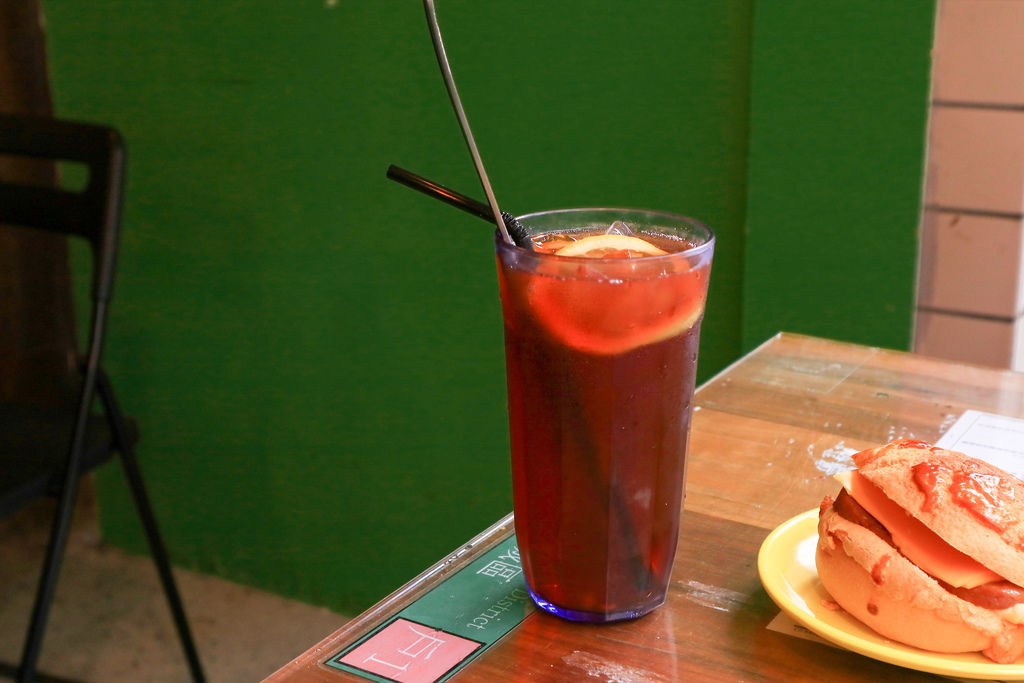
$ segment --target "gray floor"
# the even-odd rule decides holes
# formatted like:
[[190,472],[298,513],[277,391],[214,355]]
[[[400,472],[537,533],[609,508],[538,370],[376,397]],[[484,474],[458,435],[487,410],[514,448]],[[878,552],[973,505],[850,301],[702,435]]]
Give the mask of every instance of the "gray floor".
[[[93,501],[87,485],[79,503],[38,669],[48,676],[77,681],[162,682],[189,681],[188,673],[150,557],[133,556],[101,543]],[[208,678],[211,683],[259,681],[344,623],[345,617],[320,608],[312,607],[195,572],[174,570]],[[0,523],[0,672],[16,664],[19,658],[44,551],[50,505],[47,501]]]

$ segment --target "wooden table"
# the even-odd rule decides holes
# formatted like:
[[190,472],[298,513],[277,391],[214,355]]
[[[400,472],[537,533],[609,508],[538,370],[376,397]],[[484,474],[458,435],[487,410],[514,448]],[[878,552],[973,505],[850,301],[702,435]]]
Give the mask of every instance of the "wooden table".
[[[827,474],[850,449],[862,449],[903,437],[936,441],[964,410],[975,409],[1024,419],[1024,374],[957,364],[910,354],[781,333],[697,389],[682,531],[667,604],[634,622],[597,626],[570,623],[538,610],[449,680],[456,681],[666,681],[809,680],[822,681],[929,680],[933,677],[766,628],[779,612],[758,581],[757,551],[770,530],[795,515],[815,507],[839,486]],[[269,681],[365,681],[357,677],[320,664],[513,532],[510,515],[278,671]]]

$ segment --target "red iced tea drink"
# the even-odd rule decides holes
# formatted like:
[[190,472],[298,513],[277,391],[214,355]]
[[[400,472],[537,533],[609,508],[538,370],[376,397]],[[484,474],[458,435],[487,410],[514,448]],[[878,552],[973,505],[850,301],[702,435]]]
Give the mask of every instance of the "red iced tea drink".
[[[498,242],[499,278],[505,326],[515,523],[527,584],[539,606],[569,619],[600,622],[638,617],[664,602],[678,534],[698,342],[713,248],[713,236],[707,228],[689,219],[646,212],[598,209],[551,212],[523,217],[520,221],[537,235],[533,251]],[[626,222],[634,236],[599,235],[617,220]]]

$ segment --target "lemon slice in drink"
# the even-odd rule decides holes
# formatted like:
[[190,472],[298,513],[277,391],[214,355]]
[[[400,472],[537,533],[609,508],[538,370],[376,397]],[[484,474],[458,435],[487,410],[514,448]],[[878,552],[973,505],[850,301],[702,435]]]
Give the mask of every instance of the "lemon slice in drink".
[[578,271],[578,277],[539,277],[530,285],[529,296],[533,313],[551,335],[567,346],[592,354],[605,355],[622,353],[676,336],[692,328],[702,315],[706,285],[706,269],[691,270],[683,266],[677,271],[670,267],[651,268],[648,274],[632,269],[629,264],[640,257],[663,255],[669,253],[640,238],[613,234],[602,234],[583,238],[557,250],[554,255],[621,260],[623,268],[617,269],[608,264],[594,271],[597,275],[589,275],[586,269]]
[[592,258],[599,258],[614,257],[623,258],[644,256],[663,255],[667,252],[640,238],[634,236],[615,234],[599,234],[585,237],[557,250],[555,254],[561,256],[572,256]]

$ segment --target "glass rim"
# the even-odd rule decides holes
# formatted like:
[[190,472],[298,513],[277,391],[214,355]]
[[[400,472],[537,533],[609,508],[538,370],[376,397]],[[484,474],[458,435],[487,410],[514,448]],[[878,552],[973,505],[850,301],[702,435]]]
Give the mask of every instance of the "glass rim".
[[[672,222],[686,224],[706,233],[706,240],[690,248],[659,255],[651,255],[638,257],[648,262],[657,259],[668,259],[684,256],[691,257],[713,249],[716,239],[714,231],[702,221],[680,214],[657,210],[623,207],[574,207],[537,211],[516,216],[516,220],[522,222],[536,216],[548,216],[562,214],[600,213],[607,214],[637,214],[667,219]],[[578,256],[561,256],[551,253],[539,252],[529,248],[506,242],[500,232],[496,229],[495,234],[497,248],[516,250],[539,258],[575,261],[585,257]],[[602,257],[596,258],[586,257],[591,261],[622,261],[616,257]]]

